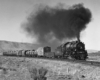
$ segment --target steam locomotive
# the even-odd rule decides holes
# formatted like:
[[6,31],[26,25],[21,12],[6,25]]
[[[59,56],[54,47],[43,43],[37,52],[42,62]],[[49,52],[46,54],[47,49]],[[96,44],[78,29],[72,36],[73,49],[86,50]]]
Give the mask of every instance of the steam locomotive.
[[72,58],[70,59],[82,60],[86,60],[88,57],[87,51],[85,50],[85,46],[83,42],[78,41],[74,41],[72,42],[68,42],[58,47],[57,48],[55,52],[55,57],[56,57],[60,58],[58,57],[63,58],[70,58],[68,59]]
[[82,60],[86,60],[88,57],[87,51],[85,49],[85,44],[83,42],[79,41],[71,41],[73,42],[68,42],[61,45],[56,48],[54,52],[51,52],[51,47],[45,46],[47,47],[41,47],[36,50],[23,50],[17,51],[7,52],[3,52],[3,55],[6,56],[13,56],[28,57],[38,57],[53,58],[63,58],[61,59],[65,58],[63,59],[69,59]]

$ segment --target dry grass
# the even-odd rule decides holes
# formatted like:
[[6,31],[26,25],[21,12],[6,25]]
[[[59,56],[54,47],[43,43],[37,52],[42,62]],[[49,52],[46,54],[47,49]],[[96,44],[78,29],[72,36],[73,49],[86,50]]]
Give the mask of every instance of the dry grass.
[[27,59],[22,58],[8,57],[0,57],[0,80],[35,80],[35,77],[38,77],[38,80],[46,80],[47,77],[47,80],[100,80],[100,68],[98,67],[80,64],[78,63],[74,63],[59,61],[48,60],[38,59],[34,59],[30,58],[32,59],[26,58]]

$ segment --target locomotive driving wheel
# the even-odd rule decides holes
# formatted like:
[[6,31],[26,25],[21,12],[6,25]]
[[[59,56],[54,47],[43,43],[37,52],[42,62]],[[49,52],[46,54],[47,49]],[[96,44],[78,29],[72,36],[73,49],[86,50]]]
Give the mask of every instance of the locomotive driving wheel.
[[68,57],[68,59],[75,60],[76,58],[75,57],[75,53],[72,51],[70,51]]
[[85,60],[85,54],[80,54],[80,60]]
[[76,52],[74,51],[72,51],[71,54],[72,59],[77,60]]

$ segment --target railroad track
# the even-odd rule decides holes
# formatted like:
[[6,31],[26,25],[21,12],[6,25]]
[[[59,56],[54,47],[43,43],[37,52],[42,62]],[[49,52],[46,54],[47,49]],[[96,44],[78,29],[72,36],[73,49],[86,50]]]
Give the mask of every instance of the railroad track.
[[69,62],[74,63],[78,63],[86,65],[87,65],[91,66],[89,65],[94,66],[100,67],[100,62],[95,61],[91,61],[85,60],[87,61],[81,60],[77,60],[65,59],[61,59],[51,58],[53,59],[49,58],[39,57],[24,57],[12,56],[6,56],[0,55],[2,57],[11,57],[24,58],[32,58],[37,59],[41,59],[45,60],[43,59],[47,60],[60,61]]

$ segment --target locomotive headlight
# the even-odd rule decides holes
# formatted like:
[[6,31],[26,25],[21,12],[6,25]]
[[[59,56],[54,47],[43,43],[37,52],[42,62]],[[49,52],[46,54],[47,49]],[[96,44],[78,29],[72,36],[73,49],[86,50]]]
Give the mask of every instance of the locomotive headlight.
[[83,53],[81,50],[79,53]]

